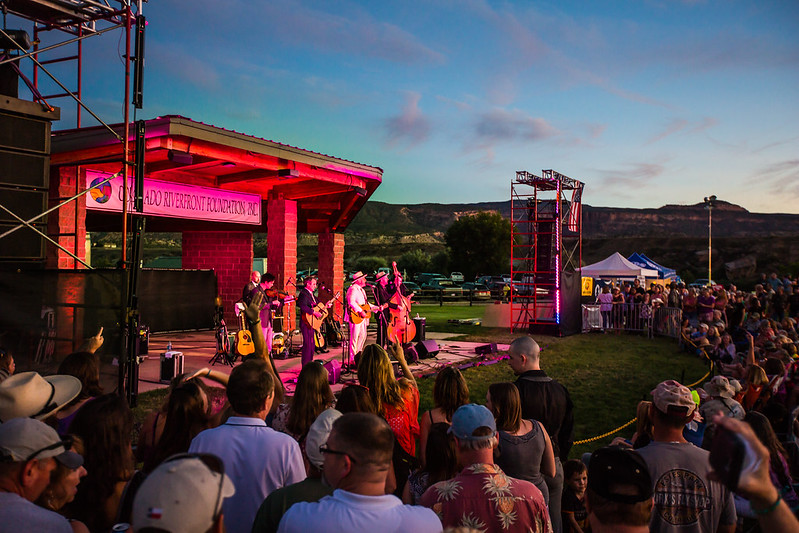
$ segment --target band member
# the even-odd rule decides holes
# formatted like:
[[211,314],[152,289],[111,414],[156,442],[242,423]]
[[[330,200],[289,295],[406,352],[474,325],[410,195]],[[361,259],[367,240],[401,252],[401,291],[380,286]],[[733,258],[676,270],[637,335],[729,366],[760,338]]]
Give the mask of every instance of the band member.
[[318,282],[316,276],[309,276],[305,281],[305,286],[298,296],[297,305],[300,312],[300,328],[303,340],[302,347],[302,356],[301,361],[303,366],[313,360],[315,351],[314,330],[307,322],[304,315],[311,314],[320,319],[322,314],[314,309],[317,303],[316,297],[314,295]]
[[[366,277],[360,270],[353,275],[353,281],[346,294],[347,314],[349,338],[348,364],[354,364],[355,355],[362,350],[366,340],[369,321],[367,313],[362,307],[369,305],[364,287],[366,283]],[[352,320],[352,316],[358,316],[363,320],[359,323],[355,324]]]
[[261,275],[259,271],[253,271],[250,277],[250,281],[246,285],[243,290],[242,295],[242,300],[247,307],[252,300],[254,294],[260,291],[260,287]]
[[261,324],[267,349],[267,352],[271,354],[274,334],[273,321],[273,315],[275,310],[279,309],[282,303],[279,299],[272,299],[268,297],[269,292],[273,292],[275,281],[275,276],[269,273],[265,273],[261,278],[260,283],[260,289],[265,295],[263,306],[260,313]]
[[389,309],[396,308],[396,304],[392,303],[390,300],[393,291],[389,284],[388,272],[382,271],[377,274],[376,281],[374,288],[375,304],[382,309],[375,314],[378,321],[377,336],[377,344],[385,348],[388,343],[387,334],[387,328],[390,318],[390,313]]
[[405,285],[401,274],[397,273],[389,286],[389,290],[391,295],[395,294],[398,290],[402,296],[407,297],[411,294],[409,290]]

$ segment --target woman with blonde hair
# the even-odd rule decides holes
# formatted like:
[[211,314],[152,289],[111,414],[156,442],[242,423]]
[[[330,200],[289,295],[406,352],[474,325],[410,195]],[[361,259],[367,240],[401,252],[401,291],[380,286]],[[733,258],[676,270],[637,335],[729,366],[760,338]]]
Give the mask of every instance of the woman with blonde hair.
[[391,354],[400,364],[404,377],[396,380],[388,352],[378,345],[373,343],[364,348],[359,362],[357,371],[359,383],[367,388],[377,413],[387,421],[396,438],[396,442],[393,463],[395,477],[397,484],[395,495],[401,497],[410,472],[419,465],[416,459],[416,440],[419,436],[418,412],[420,397],[416,382],[407,364],[401,344],[396,343],[389,347]]
[[650,414],[651,401],[640,401],[637,406],[636,415],[637,420],[636,431],[631,439],[632,445],[634,449],[642,448],[650,443],[652,439],[653,423]]
[[770,391],[768,386],[769,380],[765,370],[760,366],[756,364],[749,366],[746,371],[745,378],[747,385],[741,402],[747,411],[756,410],[764,405],[770,396]]

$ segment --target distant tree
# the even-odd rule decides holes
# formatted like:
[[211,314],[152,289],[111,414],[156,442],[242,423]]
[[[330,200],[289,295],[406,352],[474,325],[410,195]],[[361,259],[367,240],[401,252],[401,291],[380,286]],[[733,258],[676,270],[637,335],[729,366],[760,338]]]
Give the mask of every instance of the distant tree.
[[448,229],[445,235],[445,240],[449,253],[451,267],[464,273],[465,279],[473,279],[476,273],[480,272],[485,274],[498,275],[508,271],[510,267],[511,223],[498,213],[482,212],[476,215],[463,217],[453,223]]
[[387,266],[387,262],[385,258],[374,256],[362,256],[355,260],[354,263],[355,270],[360,270],[367,274],[375,272],[380,268]]
[[414,274],[421,272],[425,272],[431,270],[431,256],[420,249],[415,249],[405,253],[398,259],[398,267],[400,271],[405,271],[409,279],[412,279]]
[[436,272],[444,274],[449,272],[448,268],[450,259],[448,252],[445,249],[433,255],[430,261],[430,271]]

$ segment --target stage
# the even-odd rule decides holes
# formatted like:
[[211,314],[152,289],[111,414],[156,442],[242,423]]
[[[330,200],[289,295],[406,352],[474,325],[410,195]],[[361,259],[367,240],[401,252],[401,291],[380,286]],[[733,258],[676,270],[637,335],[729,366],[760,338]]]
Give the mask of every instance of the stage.
[[[149,340],[148,353],[139,368],[139,393],[166,387],[168,383],[160,381],[161,362],[160,355],[166,351],[167,344],[171,342],[173,351],[182,352],[184,359],[184,372],[191,372],[204,368],[209,368],[229,374],[232,369],[229,365],[219,363],[211,367],[209,363],[216,351],[216,340],[214,331],[167,333],[152,334]],[[437,373],[443,366],[456,365],[460,367],[478,362],[489,362],[498,358],[508,349],[508,344],[497,344],[497,352],[482,355],[475,352],[476,348],[487,345],[482,343],[448,340],[458,335],[444,333],[426,332],[426,340],[435,340],[440,350],[434,357],[422,359],[409,367],[417,378]],[[275,364],[289,394],[293,393],[301,365],[300,356],[284,359],[276,359]],[[315,359],[327,362],[331,360],[343,361],[343,349],[339,347],[330,347],[328,352],[317,354]],[[342,380],[333,386],[334,393],[338,391],[345,385],[357,382],[357,376],[353,373],[342,373]],[[375,343],[375,331],[370,330],[366,343]],[[118,367],[105,367],[102,372],[106,374],[115,371]],[[102,380],[107,383],[116,376],[104,375]],[[301,343],[300,335],[295,335],[295,342]]]

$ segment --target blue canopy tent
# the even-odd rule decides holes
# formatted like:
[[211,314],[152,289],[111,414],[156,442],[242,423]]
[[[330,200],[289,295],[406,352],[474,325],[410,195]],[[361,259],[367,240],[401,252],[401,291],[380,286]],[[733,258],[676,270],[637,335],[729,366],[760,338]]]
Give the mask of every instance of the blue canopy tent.
[[643,268],[655,269],[658,273],[658,279],[674,279],[678,278],[675,269],[665,267],[655,262],[643,254],[638,253],[634,253],[627,259],[632,263]]

